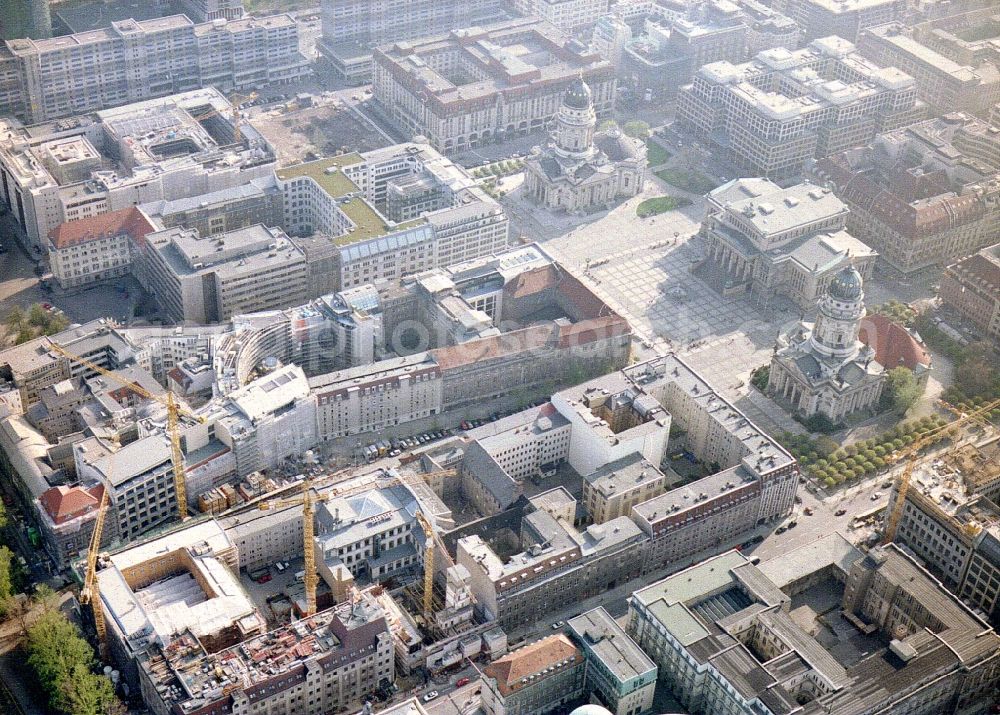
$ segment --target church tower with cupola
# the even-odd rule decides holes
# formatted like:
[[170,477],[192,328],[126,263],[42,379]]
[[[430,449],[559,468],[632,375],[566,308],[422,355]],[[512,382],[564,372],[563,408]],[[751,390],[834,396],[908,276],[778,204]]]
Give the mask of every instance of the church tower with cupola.
[[564,157],[584,160],[594,153],[594,137],[597,120],[593,105],[591,88],[579,77],[569,88],[556,115],[556,124],[553,134],[556,153]]
[[857,353],[861,344],[858,339],[861,322],[865,315],[864,295],[861,275],[854,267],[848,266],[838,273],[831,282],[826,292],[818,302],[818,315],[810,337],[810,345],[816,353],[830,357],[845,359]]

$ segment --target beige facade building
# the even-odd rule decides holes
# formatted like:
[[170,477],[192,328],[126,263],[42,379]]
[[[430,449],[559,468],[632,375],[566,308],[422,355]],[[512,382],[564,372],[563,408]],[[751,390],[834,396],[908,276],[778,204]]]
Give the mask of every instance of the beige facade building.
[[61,224],[49,234],[48,248],[49,264],[53,275],[63,288],[71,288],[124,276],[131,272],[134,256],[146,235],[155,230],[153,225],[135,206],[125,209]]
[[806,41],[834,34],[851,42],[856,42],[864,29],[903,18],[907,9],[906,0],[776,0],[771,7],[791,17],[804,31]]
[[813,171],[820,182],[831,182],[835,192],[850,208],[846,227],[851,234],[878,252],[879,257],[904,273],[939,264],[946,264],[994,243],[1000,223],[1000,133],[968,114],[951,113],[876,136],[870,146],[854,151],[842,152],[818,161]]
[[582,77],[592,91],[595,112],[599,118],[610,116],[614,101],[615,75],[613,66],[594,51],[573,43],[549,24],[530,17],[478,28],[456,29],[449,34],[377,48],[374,57],[374,96],[386,112],[404,132],[425,137],[432,146],[443,152],[460,151],[544,129],[556,115],[571,84]]
[[549,636],[513,651],[492,662],[483,669],[482,707],[488,715],[542,715],[555,711],[563,711],[568,703],[584,694],[587,664],[582,653],[567,636],[561,634]]
[[600,469],[583,477],[583,504],[594,523],[603,523],[632,513],[632,507],[662,494],[680,479],[677,474],[663,472],[638,453],[605,465]]
[[609,0],[509,0],[509,4],[522,15],[538,17],[553,25],[566,34],[572,35],[592,29],[598,18],[607,13],[609,8]]
[[[842,539],[843,549],[816,542],[756,566],[736,551],[716,556],[633,594],[627,631],[659,667],[661,679],[688,711],[700,715],[755,715],[761,713],[800,713],[804,715],[858,715],[883,712],[906,712],[915,715],[985,714],[989,711],[995,679],[1000,675],[1000,637],[895,545],[877,548],[865,556]],[[814,583],[839,596],[842,609],[835,635],[822,624],[822,615],[803,624],[800,607],[809,600],[802,593]],[[814,633],[831,634],[821,641]]]
[[137,271],[146,286],[155,294],[163,309],[176,320],[205,324],[224,321],[238,314],[299,305],[307,300],[307,268],[305,254],[279,229],[259,225],[202,238],[194,229],[175,228],[148,234]]
[[941,279],[939,294],[943,304],[955,311],[978,328],[984,338],[992,341],[996,345],[1000,345],[1000,244],[995,244],[957,261],[947,267]]
[[240,123],[241,140],[237,143],[231,104],[218,89],[206,88],[77,116],[71,121],[23,126],[11,117],[0,120],[0,203],[9,210],[26,237],[28,247],[41,253],[51,232],[64,222],[88,218],[149,202],[168,201],[232,188],[273,173],[274,153],[268,141],[247,123]]
[[1000,101],[1000,66],[987,60],[974,66],[959,63],[917,39],[921,35],[901,23],[893,23],[869,28],[862,33],[858,41],[858,48],[861,53],[879,63],[896,67],[913,77],[916,81],[919,98],[930,106],[935,114],[958,111],[971,113],[985,118],[993,105]]

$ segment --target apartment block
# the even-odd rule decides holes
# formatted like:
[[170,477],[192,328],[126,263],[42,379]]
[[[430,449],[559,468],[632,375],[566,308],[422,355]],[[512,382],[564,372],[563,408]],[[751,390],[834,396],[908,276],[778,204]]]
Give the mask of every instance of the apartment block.
[[[298,27],[290,14],[227,20],[224,16],[206,23],[195,23],[183,14],[145,20],[123,19],[103,28],[46,39],[9,39],[0,49],[0,72],[6,91],[0,90],[0,114],[14,114],[33,124],[212,86],[225,91],[255,89],[264,85],[295,80],[309,74],[309,62],[299,51]],[[219,10],[223,15],[234,13],[230,10]],[[21,91],[13,84],[16,77]]]
[[858,41],[858,51],[880,64],[896,67],[914,78],[920,99],[927,103],[935,114],[959,111],[986,117],[993,105],[1000,101],[1000,65],[986,61],[977,66],[963,65],[917,40],[914,33],[900,22],[869,28],[862,33]]
[[586,662],[581,651],[563,633],[547,637],[513,651],[490,663],[483,670],[482,708],[489,715],[525,715],[567,711],[566,705],[584,694]]
[[792,18],[804,31],[806,40],[835,35],[855,43],[866,28],[904,19],[908,7],[904,0],[777,0],[771,4],[774,9]]
[[499,20],[505,16],[502,0],[325,0],[321,3],[322,37],[318,45],[320,50],[340,75],[349,81],[360,83],[369,79],[372,72],[372,51],[377,46],[400,41],[412,40],[450,31],[455,28],[468,27]]
[[994,244],[970,256],[961,259],[949,265],[941,278],[939,294],[943,304],[977,327],[982,336],[1000,346],[1000,244]]
[[555,116],[570,85],[581,77],[592,89],[594,108],[599,118],[609,117],[614,103],[615,77],[613,65],[579,43],[573,43],[545,21],[529,18],[479,27],[452,30],[450,34],[379,47],[374,54],[373,95],[387,114],[404,132],[423,136],[431,146],[444,153],[470,149],[500,139],[522,136],[544,129]]
[[679,90],[677,101],[677,120],[700,137],[719,146],[739,167],[753,175],[784,179],[800,176],[807,161],[868,143],[878,134],[909,124],[923,116],[924,106],[918,102],[914,79],[892,67],[880,67],[857,53],[853,44],[842,38],[832,36],[814,40],[806,47],[796,50],[777,48],[762,52],[749,62],[737,65],[726,62],[707,64],[695,73],[692,83]]
[[576,641],[583,650],[587,662],[586,687],[593,694],[615,715],[639,715],[652,709],[658,671],[657,667],[603,607],[598,607],[570,619],[567,624]]
[[932,265],[946,265],[995,242],[1000,213],[1000,132],[969,114],[952,113],[877,135],[869,147],[855,151],[842,152],[819,161],[812,170],[819,181],[831,182],[837,195],[849,206],[847,230],[874,250],[897,270],[908,273]]
[[11,117],[0,121],[0,199],[12,213],[32,250],[44,251],[49,234],[62,223],[121,210],[147,202],[175,200],[234,187],[271,174],[274,164],[274,151],[267,141],[248,124],[240,123],[241,140],[237,143],[230,102],[217,90],[211,87],[83,115],[71,119],[23,127]]
[[597,19],[609,11],[609,0],[509,0],[509,4],[521,15],[537,17],[551,24],[568,35],[583,34],[593,29]]
[[226,320],[237,314],[298,305],[307,299],[307,267],[305,255],[280,229],[257,225],[212,236],[200,236],[196,229],[174,228],[148,234],[139,261],[137,273],[167,313],[179,322],[212,323]]

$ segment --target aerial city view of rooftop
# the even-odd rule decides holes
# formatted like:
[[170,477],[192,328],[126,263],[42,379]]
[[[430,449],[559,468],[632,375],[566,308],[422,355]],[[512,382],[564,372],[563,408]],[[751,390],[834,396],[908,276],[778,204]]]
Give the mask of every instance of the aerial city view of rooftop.
[[0,715],[992,715],[1000,713],[1000,0],[0,0]]

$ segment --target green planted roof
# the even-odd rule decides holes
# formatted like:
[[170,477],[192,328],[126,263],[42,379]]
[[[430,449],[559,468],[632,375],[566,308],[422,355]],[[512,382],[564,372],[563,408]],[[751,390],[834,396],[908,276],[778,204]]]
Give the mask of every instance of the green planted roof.
[[357,153],[351,153],[317,160],[280,169],[275,172],[280,180],[289,180],[302,177],[309,177],[313,179],[329,194],[334,197],[340,197],[360,190],[358,186],[341,171],[328,172],[328,168],[335,167],[339,169],[359,163],[363,161],[363,157]]

